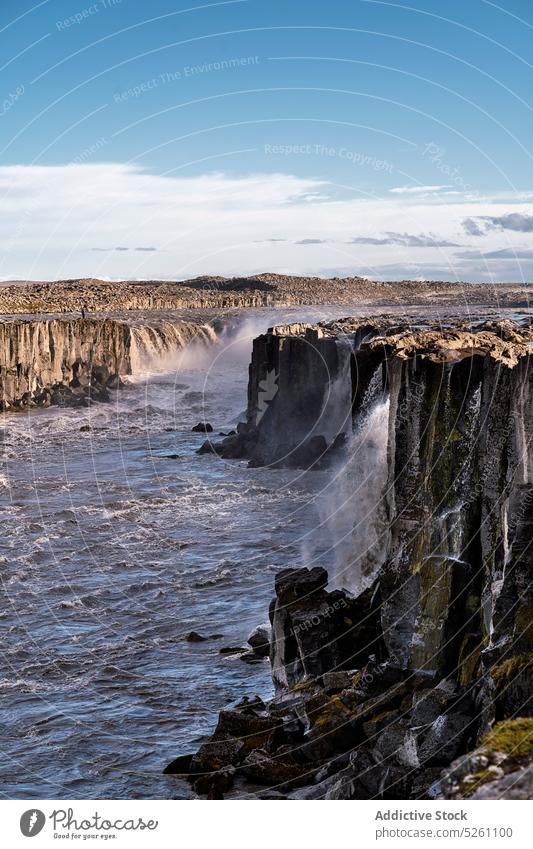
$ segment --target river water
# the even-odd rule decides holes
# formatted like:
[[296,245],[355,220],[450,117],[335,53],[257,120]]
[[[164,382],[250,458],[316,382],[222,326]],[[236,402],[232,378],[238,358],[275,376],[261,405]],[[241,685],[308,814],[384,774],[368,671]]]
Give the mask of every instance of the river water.
[[[192,795],[188,783],[161,772],[170,759],[193,750],[212,731],[221,707],[246,695],[271,695],[269,661],[253,665],[219,654],[220,647],[243,645],[252,628],[266,619],[277,569],[316,563],[332,567],[339,552],[330,547],[350,531],[351,514],[344,533],[339,533],[338,491],[343,479],[333,483],[334,498],[328,499],[326,474],[247,468],[246,463],[195,454],[205,437],[190,430],[198,420],[211,421],[216,431],[229,429],[243,414],[252,338],[273,323],[339,317],[347,308],[249,311],[210,346],[197,346],[147,361],[109,404],[97,404],[86,410],[49,409],[2,417],[0,430],[3,464],[0,474],[0,547],[2,667],[0,671],[0,720],[4,751],[0,765],[1,793],[4,798],[186,798]],[[192,630],[224,637],[193,644],[183,638]],[[357,465],[357,474],[364,477],[365,466]]]
[[[193,750],[214,727],[220,707],[247,694],[267,697],[272,693],[268,660],[255,665],[218,654],[222,646],[244,645],[251,628],[266,620],[276,570],[301,563],[301,551],[313,529],[315,515],[309,508],[321,476],[246,467],[246,463],[195,454],[205,436],[191,432],[191,426],[204,418],[225,431],[240,418],[246,403],[247,370],[252,338],[275,321],[317,317],[310,309],[277,313],[262,311],[247,315],[211,347],[196,346],[184,353],[151,362],[106,404],[97,404],[86,410],[50,409],[3,417],[0,431],[3,465],[0,475],[0,504],[3,531],[0,541],[2,668],[0,678],[0,721],[2,728],[1,793],[4,798],[185,798],[191,795],[188,783],[161,773],[165,765],[177,755]],[[192,644],[183,638],[192,630],[224,637]]]

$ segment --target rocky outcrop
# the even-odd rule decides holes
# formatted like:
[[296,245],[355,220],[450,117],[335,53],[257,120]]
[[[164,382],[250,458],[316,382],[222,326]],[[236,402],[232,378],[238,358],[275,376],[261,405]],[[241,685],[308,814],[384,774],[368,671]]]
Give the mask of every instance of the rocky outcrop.
[[154,366],[165,357],[194,340],[211,341],[216,335],[210,326],[191,322],[154,321],[150,323],[129,323],[112,319],[80,318],[76,319],[61,319],[7,320],[0,322],[0,402],[2,410],[23,410],[31,407],[64,406],[85,406],[92,401],[108,401],[108,390],[120,386],[120,377]]
[[382,282],[358,276],[342,278],[307,277],[266,273],[247,277],[204,276],[182,281],[106,281],[92,278],[32,283],[19,282],[0,285],[0,313],[7,314],[80,313],[81,309],[112,315],[128,310],[143,310],[217,309],[314,304],[368,304],[388,306],[392,304],[469,306],[494,304],[497,308],[528,306],[531,287],[526,284],[499,284],[493,285],[435,281],[418,281]]
[[[304,441],[323,437],[321,456],[305,460],[305,467],[315,469],[333,449],[341,467],[340,434],[348,441],[369,409],[387,396],[386,479],[381,499],[384,544],[379,562],[366,571],[367,581],[328,592],[328,576],[323,568],[282,570],[277,576],[270,614],[272,625],[271,662],[276,694],[270,705],[246,706],[246,713],[274,726],[266,739],[251,745],[229,764],[234,771],[224,792],[247,793],[249,778],[293,798],[428,798],[434,796],[491,798],[531,793],[533,660],[533,594],[531,581],[533,526],[533,463],[529,449],[533,432],[533,373],[529,355],[533,337],[531,327],[505,322],[410,329],[390,319],[382,323],[347,321],[331,325],[275,329],[255,341],[250,376],[247,423],[221,448],[257,462],[288,466]],[[212,741],[243,741],[247,725],[238,726],[239,707],[231,731],[218,727]]]

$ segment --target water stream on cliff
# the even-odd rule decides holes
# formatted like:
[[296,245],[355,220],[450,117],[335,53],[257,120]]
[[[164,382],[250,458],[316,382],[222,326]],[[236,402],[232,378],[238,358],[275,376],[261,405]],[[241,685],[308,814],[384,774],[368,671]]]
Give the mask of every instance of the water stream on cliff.
[[[352,427],[351,408],[346,413],[343,424],[348,433],[346,450],[326,475],[326,481],[315,502],[320,522],[310,539],[305,538],[303,546],[304,562],[311,566],[319,555],[325,538],[329,540],[329,574],[331,588],[345,588],[356,595],[370,585],[383,561],[387,538],[387,528],[384,497],[387,478],[387,452],[390,398],[382,389],[381,366],[370,382],[361,406],[361,412]],[[332,384],[332,394],[337,388]]]
[[[233,426],[246,405],[247,368],[253,336],[275,322],[291,319],[294,313],[261,311],[229,322],[218,343],[209,348],[199,342],[179,353],[155,340],[144,339],[144,355],[132,380],[107,403],[84,410],[50,409],[3,417],[0,433],[3,449],[0,492],[3,531],[0,547],[3,603],[0,612],[4,664],[0,677],[0,720],[4,733],[2,795],[9,798],[182,798],[190,795],[189,784],[161,773],[166,764],[179,754],[193,750],[214,725],[219,707],[246,694],[271,694],[268,660],[253,666],[218,653],[222,646],[243,645],[252,627],[265,620],[276,569],[300,564],[300,537],[311,532],[316,516],[309,507],[322,477],[296,476],[291,471],[248,469],[243,461],[226,462],[194,453],[206,437],[190,429],[199,420],[211,421],[216,431]],[[194,644],[183,639],[192,629],[206,635],[223,633],[223,638]],[[313,310],[304,310],[306,319],[314,319]]]

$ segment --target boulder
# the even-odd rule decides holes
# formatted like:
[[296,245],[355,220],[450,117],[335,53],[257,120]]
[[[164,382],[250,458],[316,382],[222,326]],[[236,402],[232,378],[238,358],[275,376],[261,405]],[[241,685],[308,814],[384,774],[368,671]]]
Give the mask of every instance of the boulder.
[[288,752],[285,756],[270,757],[268,752],[263,749],[256,749],[251,752],[242,763],[240,770],[249,780],[268,785],[275,790],[285,786],[294,786],[311,782],[315,771],[307,765],[297,763]]
[[224,647],[219,650],[219,654],[224,655],[231,655],[242,654],[246,652],[246,648],[242,647],[233,647]]
[[260,657],[264,657],[268,656],[270,651],[271,627],[270,623],[264,623],[257,626],[253,630],[248,637],[247,642],[251,646],[254,653]]
[[243,742],[233,738],[229,737],[226,739],[214,739],[210,740],[201,746],[199,750],[193,756],[190,763],[189,771],[191,774],[196,773],[214,772],[232,766],[239,764],[246,754],[247,749]]
[[193,756],[192,754],[188,754],[179,756],[168,764],[163,771],[163,774],[188,775],[190,770],[190,767]]
[[193,788],[196,793],[200,795],[204,795],[210,800],[223,800],[224,794],[232,787],[234,776],[236,771],[234,767],[226,767],[226,768],[199,776],[193,783]]
[[275,579],[276,598],[271,606],[270,614],[272,623],[271,658],[274,682],[279,690],[318,677],[326,673],[348,670],[365,664],[371,652],[381,656],[383,649],[379,616],[379,592],[372,586],[355,599],[339,589],[329,593],[325,589],[328,579],[327,571],[319,566],[312,569],[290,569],[279,572]]
[[195,426],[191,427],[193,432],[205,433],[209,433],[213,432],[213,428],[211,424],[207,422],[198,422]]

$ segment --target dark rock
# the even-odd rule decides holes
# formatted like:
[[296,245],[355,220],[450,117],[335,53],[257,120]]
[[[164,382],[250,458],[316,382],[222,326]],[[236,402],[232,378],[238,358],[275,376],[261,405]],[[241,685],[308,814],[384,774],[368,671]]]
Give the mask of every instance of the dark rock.
[[223,739],[211,740],[202,745],[192,758],[189,770],[191,774],[217,771],[232,766],[238,765],[246,754],[246,747],[243,742],[237,739],[229,738]]
[[109,379],[110,375],[107,366],[103,365],[92,366],[91,377],[92,381],[103,386],[105,386]]
[[324,673],[319,680],[327,694],[337,693],[345,689],[353,684],[353,678],[357,670],[352,671],[336,671]]
[[339,590],[326,592],[327,571],[320,567],[310,569],[290,569],[279,572],[275,579],[276,600],[270,611],[273,624],[271,658],[274,682],[279,689],[311,679],[316,679],[325,673],[342,671],[365,665],[371,652],[383,653],[379,613],[379,594],[372,586],[356,599]]
[[258,654],[255,651],[251,650],[249,651],[245,651],[239,656],[242,661],[252,665],[262,663],[266,659],[264,655],[263,656]]
[[393,722],[397,720],[401,715],[401,710],[387,709],[370,716],[367,720],[363,722],[363,730],[369,743],[374,744],[380,732]]
[[207,641],[208,637],[203,636],[198,633],[194,631],[191,631],[185,638],[186,641],[191,642],[200,642]]
[[107,388],[112,389],[119,389],[123,387],[123,382],[118,374],[114,373],[109,376],[106,382]]
[[243,647],[224,647],[219,650],[220,655],[230,655],[241,654],[247,651],[247,649]]
[[268,710],[267,707],[262,699],[257,695],[252,698],[245,696],[235,705],[235,709],[243,712],[250,712],[254,713]]
[[318,467],[328,451],[328,445],[326,439],[322,434],[311,437],[302,444],[293,449],[292,451],[288,450],[281,460],[282,465],[292,468],[311,469],[314,467]]
[[200,795],[204,795],[211,800],[220,800],[224,798],[224,794],[231,788],[235,774],[235,767],[227,767],[227,768],[203,775],[199,777],[194,781],[193,786],[194,791]]
[[328,582],[328,575],[326,570],[321,567],[315,567],[311,569],[304,568],[300,569],[288,569],[282,570],[275,575],[275,591],[280,602],[284,604],[289,604],[294,601],[309,595],[326,587]]
[[51,392],[47,389],[43,389],[41,392],[35,393],[33,399],[35,404],[40,407],[44,408],[48,408],[52,403],[52,399]]
[[273,800],[271,801],[287,800],[288,796],[280,792],[273,790],[266,790],[256,794],[256,799],[263,800]]
[[90,425],[83,425],[79,428],[80,432],[88,432],[92,430],[92,429]]
[[190,429],[194,432],[205,433],[209,433],[213,432],[213,428],[211,424],[207,422],[199,422],[194,426]]
[[265,623],[257,626],[249,635],[247,641],[252,648],[254,653],[262,657],[268,656],[270,651],[271,627],[269,623]]
[[217,640],[222,638],[224,634],[218,634],[218,633],[207,635],[202,635],[197,632],[191,631],[185,638],[186,641],[191,642],[197,642],[195,643],[204,642],[210,640]]
[[276,729],[280,728],[281,722],[264,711],[259,712],[247,706],[245,709],[228,709],[220,712],[218,722],[214,734],[214,738],[223,737],[234,737],[238,739],[250,750],[268,746]]
[[197,449],[196,453],[200,455],[207,454],[214,454],[218,456],[221,456],[219,452],[219,447],[215,442],[214,444],[211,440],[207,440]]
[[169,774],[188,775],[193,755],[191,754],[187,754],[178,757],[168,764],[163,771],[164,774]]
[[460,713],[450,712],[436,718],[427,731],[420,736],[418,743],[418,754],[420,762],[430,766],[443,766],[451,762],[461,751],[471,725],[473,721],[471,717]]
[[251,752],[242,763],[240,767],[241,773],[251,780],[278,788],[282,786],[295,786],[311,781],[314,773],[308,766],[296,763],[288,754],[286,760],[282,760],[280,756],[272,757],[263,749],[256,749]]

